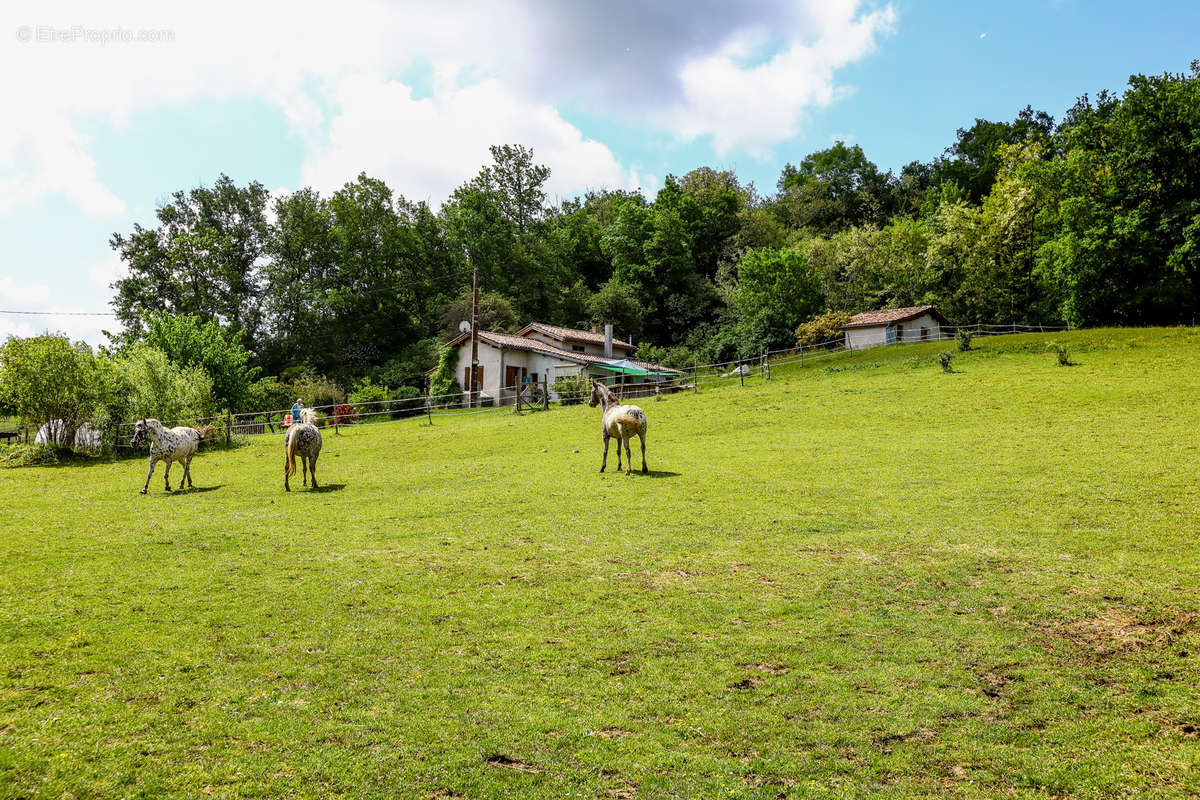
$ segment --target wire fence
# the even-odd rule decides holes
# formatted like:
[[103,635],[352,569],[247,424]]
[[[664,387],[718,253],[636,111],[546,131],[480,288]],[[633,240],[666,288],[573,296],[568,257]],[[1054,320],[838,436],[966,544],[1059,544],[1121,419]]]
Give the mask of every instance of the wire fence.
[[[923,334],[892,338],[868,348],[852,347],[845,336],[814,344],[764,351],[758,356],[671,370],[658,380],[623,382],[624,375],[612,387],[622,399],[635,399],[684,392],[698,392],[701,388],[770,380],[772,369],[793,365],[805,366],[848,352],[879,347],[955,340],[959,331],[968,331],[974,336],[986,336],[1065,331],[1067,326],[993,325],[978,323],[971,325],[948,326],[927,330]],[[322,404],[308,407],[317,412],[321,428],[333,428],[336,436],[342,426],[357,426],[409,419],[422,419],[433,425],[437,419],[488,415],[535,413],[588,401],[587,392],[549,383],[548,379],[539,384],[523,383],[475,393],[461,392],[405,398]],[[185,425],[199,429],[214,428],[207,440],[228,444],[249,437],[284,433],[290,423],[291,408],[159,420],[166,428]],[[136,449],[131,443],[136,421],[125,421],[112,424],[107,431],[90,431],[89,441],[96,440],[118,452]]]

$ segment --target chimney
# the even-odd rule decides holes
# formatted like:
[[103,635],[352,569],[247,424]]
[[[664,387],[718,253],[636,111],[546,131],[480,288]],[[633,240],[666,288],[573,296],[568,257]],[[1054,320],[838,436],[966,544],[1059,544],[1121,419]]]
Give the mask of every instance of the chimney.
[[605,324],[604,337],[604,357],[607,359],[612,359],[613,355],[613,324]]

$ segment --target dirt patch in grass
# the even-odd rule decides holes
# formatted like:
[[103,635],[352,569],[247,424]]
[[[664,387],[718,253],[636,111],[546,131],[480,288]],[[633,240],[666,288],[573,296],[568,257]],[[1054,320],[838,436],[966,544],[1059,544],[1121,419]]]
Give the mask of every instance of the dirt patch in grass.
[[615,727],[604,728],[593,732],[593,735],[603,738],[608,739],[620,738],[629,735],[629,731]]
[[1200,631],[1200,616],[1190,612],[1155,617],[1141,608],[1127,609],[1110,607],[1098,615],[1063,623],[1053,623],[1045,627],[1050,634],[1091,650],[1098,655],[1109,655],[1139,651],[1144,649],[1169,646],[1186,634]]
[[743,665],[745,668],[773,675],[783,675],[788,673],[789,669],[788,667],[764,663],[757,664],[747,664]]
[[485,760],[491,766],[521,772],[532,774],[538,774],[542,772],[541,768],[531,763],[512,758],[504,754],[495,753],[488,756]]
[[909,732],[901,734],[890,734],[874,737],[872,741],[874,746],[886,753],[890,753],[894,745],[906,742],[919,742],[923,743],[931,741],[937,736],[936,732],[928,728],[921,727]]

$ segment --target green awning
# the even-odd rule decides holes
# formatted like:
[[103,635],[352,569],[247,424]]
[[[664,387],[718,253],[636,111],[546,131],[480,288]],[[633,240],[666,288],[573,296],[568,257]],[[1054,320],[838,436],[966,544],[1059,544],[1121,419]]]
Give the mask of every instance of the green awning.
[[595,362],[589,365],[589,366],[620,374],[631,375],[659,375],[664,373],[655,372],[644,368],[626,359],[604,362]]

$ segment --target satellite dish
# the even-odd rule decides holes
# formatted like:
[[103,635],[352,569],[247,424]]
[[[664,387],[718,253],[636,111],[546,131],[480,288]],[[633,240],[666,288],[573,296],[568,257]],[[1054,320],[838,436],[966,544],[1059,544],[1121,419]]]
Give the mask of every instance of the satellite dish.
[[465,320],[460,322],[459,327],[460,332],[465,333],[471,331],[471,323]]

